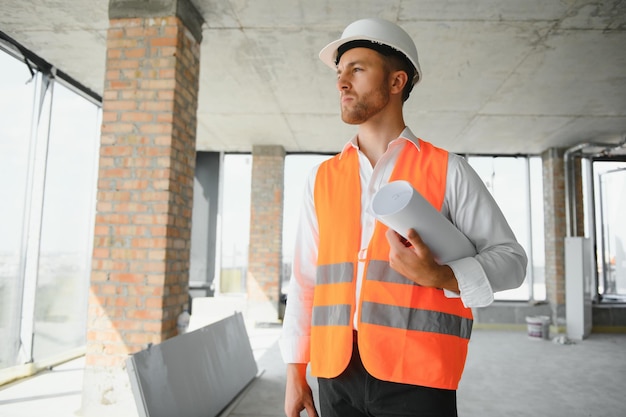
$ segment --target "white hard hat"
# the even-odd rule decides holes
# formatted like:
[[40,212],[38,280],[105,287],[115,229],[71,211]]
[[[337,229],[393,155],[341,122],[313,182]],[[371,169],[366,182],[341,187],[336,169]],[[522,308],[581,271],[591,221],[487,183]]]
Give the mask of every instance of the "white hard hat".
[[343,32],[341,38],[330,43],[321,50],[319,54],[320,59],[332,69],[336,69],[336,62],[338,50],[341,46],[351,41],[364,40],[388,46],[403,54],[411,63],[415,70],[415,76],[413,80],[413,84],[417,84],[421,79],[422,75],[418,59],[418,55],[416,47],[412,39],[402,28],[395,24],[386,20],[378,18],[368,18],[356,21],[347,26]]

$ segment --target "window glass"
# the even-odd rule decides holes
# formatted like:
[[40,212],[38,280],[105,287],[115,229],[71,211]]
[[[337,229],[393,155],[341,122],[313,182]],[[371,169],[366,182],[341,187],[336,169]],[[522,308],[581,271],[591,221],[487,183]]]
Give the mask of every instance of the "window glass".
[[232,154],[224,156],[223,171],[223,180],[221,222],[221,238],[220,242],[221,256],[220,280],[218,289],[220,293],[246,293],[246,277],[248,261],[248,253],[250,222],[250,202],[252,158],[250,154]]
[[59,83],[55,83],[54,88],[46,164],[39,260],[34,313],[35,326],[34,349],[34,359],[39,360],[85,344],[86,319],[95,206],[99,134],[99,107]]
[[320,163],[331,157],[330,155],[310,154],[294,154],[286,156],[285,161],[284,192],[283,229],[283,266],[281,287],[283,293],[286,293],[287,285],[290,279],[296,234],[306,181],[313,168]]
[[16,365],[19,340],[23,282],[21,278],[23,269],[25,237],[23,233],[26,209],[28,171],[29,173],[30,134],[33,98],[36,81],[31,79],[31,75],[25,64],[0,50],[0,68],[2,68],[0,79],[0,192],[2,199],[0,206],[0,338],[2,346],[0,350],[0,368]]
[[[529,258],[529,263],[533,262],[535,250],[532,244],[539,239],[543,240],[543,233],[538,230],[544,226],[537,223],[531,224],[532,214],[536,214],[536,210],[532,213],[531,200],[538,201],[542,204],[541,170],[540,161],[529,165],[526,157],[468,157],[469,162],[481,178],[497,202],[513,231],[518,241],[524,248]],[[536,268],[541,272],[543,265],[532,264],[528,266],[526,278],[519,288],[500,292],[495,294],[495,300],[516,300],[545,299],[545,281],[539,276],[536,281],[534,275]],[[533,230],[541,236],[532,235]],[[532,177],[533,187],[529,186]],[[531,176],[529,171],[534,172]]]
[[545,301],[547,296],[546,292],[545,269],[544,210],[542,161],[540,157],[532,157],[529,159],[530,175],[530,191],[531,230],[530,242],[532,246],[532,250],[529,254],[529,264],[528,268],[531,268],[533,286],[532,289],[532,299],[536,301]]
[[626,301],[626,215],[625,217],[626,207],[626,162],[595,161],[593,166],[595,177],[596,224],[598,273],[598,293],[602,301],[619,302]]

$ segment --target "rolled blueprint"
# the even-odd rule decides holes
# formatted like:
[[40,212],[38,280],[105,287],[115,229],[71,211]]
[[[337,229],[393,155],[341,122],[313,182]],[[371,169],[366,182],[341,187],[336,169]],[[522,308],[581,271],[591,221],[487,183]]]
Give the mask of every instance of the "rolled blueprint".
[[372,201],[371,210],[374,216],[385,225],[394,230],[405,238],[409,228],[417,231],[424,242],[430,249],[437,261],[441,264],[467,257],[475,256],[476,252],[475,248],[468,238],[437,210],[418,192],[412,186],[408,181],[393,181],[383,186],[375,195]]

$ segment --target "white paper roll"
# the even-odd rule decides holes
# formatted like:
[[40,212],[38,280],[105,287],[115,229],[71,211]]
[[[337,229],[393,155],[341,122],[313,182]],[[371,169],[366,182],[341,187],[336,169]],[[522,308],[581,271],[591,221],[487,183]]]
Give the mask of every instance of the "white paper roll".
[[384,224],[406,238],[409,228],[417,231],[421,238],[431,251],[440,264],[467,257],[476,255],[475,248],[468,238],[437,210],[418,192],[412,186],[409,182],[400,180],[388,183],[377,192],[372,201],[371,210],[375,217]]

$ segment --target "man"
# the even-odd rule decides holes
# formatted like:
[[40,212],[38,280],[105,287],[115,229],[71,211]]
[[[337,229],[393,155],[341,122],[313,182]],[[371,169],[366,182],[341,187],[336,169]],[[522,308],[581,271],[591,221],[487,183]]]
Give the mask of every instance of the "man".
[[[527,258],[486,187],[464,159],[415,137],[404,121],[402,106],[421,76],[416,47],[408,34],[394,23],[379,19],[363,19],[348,25],[340,39],[329,44],[320,53],[320,59],[336,71],[343,122],[359,126],[356,135],[339,154],[314,169],[307,184],[297,237],[294,265],[280,346],[287,369],[285,412],[288,417],[299,416],[304,409],[309,417],[318,416],[306,374],[309,361],[312,374],[318,378],[321,417],[410,416],[457,416],[456,391],[463,370],[472,324],[471,308],[491,304],[494,292],[519,286],[525,277]],[[384,183],[405,179],[472,241],[477,255],[440,265],[414,230],[407,231],[408,241],[373,218],[368,208],[375,193]]]

